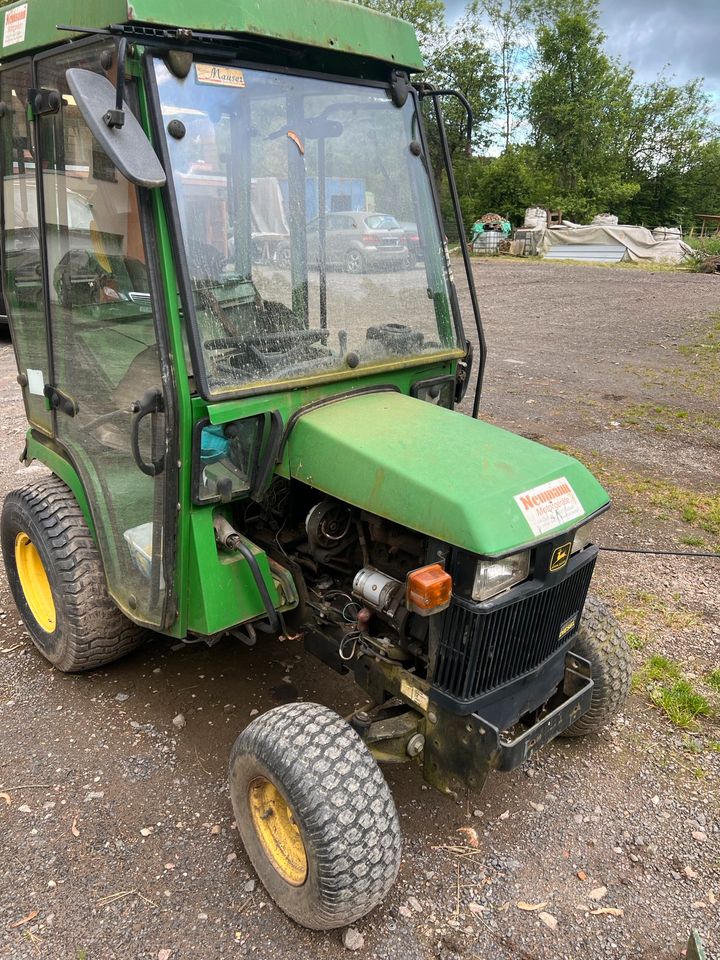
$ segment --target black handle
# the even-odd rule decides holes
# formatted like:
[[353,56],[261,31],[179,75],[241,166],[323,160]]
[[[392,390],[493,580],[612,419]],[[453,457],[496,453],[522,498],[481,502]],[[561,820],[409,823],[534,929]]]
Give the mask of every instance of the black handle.
[[139,445],[139,430],[142,420],[149,414],[154,415],[164,411],[164,404],[162,392],[159,387],[147,389],[141,400],[135,401],[131,406],[131,410],[134,415],[132,424],[131,437],[131,447],[133,457],[138,467],[145,475],[153,477],[159,475],[164,468],[164,454],[157,459],[148,464],[143,460]]
[[[44,395],[48,400],[52,408],[72,417],[76,415],[79,409],[78,403],[70,396],[51,384],[45,384],[43,391]],[[25,382],[21,384],[23,387],[27,385],[27,379],[25,376]]]

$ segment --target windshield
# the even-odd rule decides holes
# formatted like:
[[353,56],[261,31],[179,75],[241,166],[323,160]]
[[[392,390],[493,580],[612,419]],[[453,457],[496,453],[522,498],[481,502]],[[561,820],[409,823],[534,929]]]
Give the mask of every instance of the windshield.
[[393,105],[385,89],[251,69],[196,63],[186,79],[178,79],[157,59],[155,69],[194,307],[191,330],[203,393],[212,398],[269,385],[364,375],[376,369],[460,354],[450,301],[450,281],[443,239],[435,213],[427,166],[420,150],[414,101],[410,97],[402,109]]

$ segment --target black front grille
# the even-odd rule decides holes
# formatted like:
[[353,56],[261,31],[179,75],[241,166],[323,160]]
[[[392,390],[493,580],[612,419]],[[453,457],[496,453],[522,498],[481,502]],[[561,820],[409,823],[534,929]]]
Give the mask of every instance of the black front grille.
[[[574,634],[590,583],[595,561],[594,555],[591,561],[585,562],[562,580],[535,592],[527,592],[517,587],[517,600],[511,597],[499,606],[486,611],[454,600],[444,617],[433,683],[438,688],[454,698],[466,701],[475,699],[535,669],[569,642]],[[563,632],[575,614],[575,626]]]

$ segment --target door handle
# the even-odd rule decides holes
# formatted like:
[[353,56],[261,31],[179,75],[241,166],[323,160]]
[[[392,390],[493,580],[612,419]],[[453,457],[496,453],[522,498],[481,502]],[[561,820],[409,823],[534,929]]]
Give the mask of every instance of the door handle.
[[164,401],[161,389],[156,387],[147,390],[141,399],[134,402],[131,406],[131,411],[134,415],[132,423],[131,438],[131,448],[133,457],[139,469],[148,476],[154,477],[163,472],[165,457],[163,453],[158,459],[153,459],[151,463],[145,463],[141,453],[139,443],[139,431],[142,420],[148,415],[152,415],[153,419],[152,426],[152,446],[154,454],[155,440],[155,415],[164,411]]
[[44,384],[43,393],[52,408],[64,413],[73,418],[77,413],[79,409],[79,405],[72,397],[50,384]]

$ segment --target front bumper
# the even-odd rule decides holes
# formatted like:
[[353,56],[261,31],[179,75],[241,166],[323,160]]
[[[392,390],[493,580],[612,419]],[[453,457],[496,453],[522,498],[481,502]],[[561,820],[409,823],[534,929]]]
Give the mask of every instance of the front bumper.
[[510,730],[502,730],[478,713],[463,717],[434,706],[427,717],[424,769],[424,779],[443,792],[456,796],[463,788],[480,789],[491,769],[509,771],[527,761],[540,749],[577,721],[590,707],[593,689],[591,663],[572,653],[567,653],[562,682],[534,723],[518,730],[518,724]]

